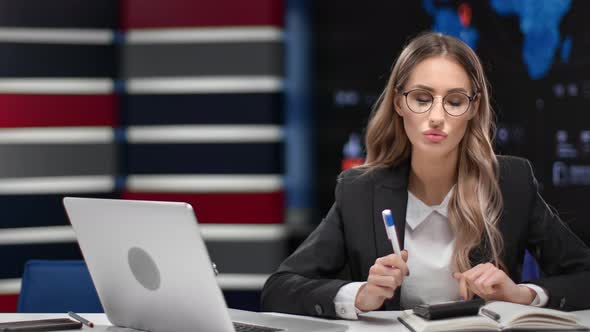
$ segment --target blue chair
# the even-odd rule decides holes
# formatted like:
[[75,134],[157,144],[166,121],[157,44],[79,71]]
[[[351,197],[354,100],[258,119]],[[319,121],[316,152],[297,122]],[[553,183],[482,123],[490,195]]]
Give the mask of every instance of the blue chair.
[[522,272],[522,280],[526,281],[527,280],[534,280],[540,278],[540,271],[535,259],[529,252],[528,249],[525,253]]
[[89,313],[100,313],[104,312],[88,270],[84,261],[80,260],[30,260],[25,265],[17,308],[19,313],[62,313],[70,311]]

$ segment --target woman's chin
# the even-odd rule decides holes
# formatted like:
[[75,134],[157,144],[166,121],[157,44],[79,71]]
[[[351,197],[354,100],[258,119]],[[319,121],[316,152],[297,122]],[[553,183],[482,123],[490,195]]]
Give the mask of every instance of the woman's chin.
[[416,145],[413,145],[412,153],[415,154],[425,155],[430,158],[435,157],[446,157],[450,155],[455,149],[451,148],[448,144],[446,144],[442,143],[424,143]]

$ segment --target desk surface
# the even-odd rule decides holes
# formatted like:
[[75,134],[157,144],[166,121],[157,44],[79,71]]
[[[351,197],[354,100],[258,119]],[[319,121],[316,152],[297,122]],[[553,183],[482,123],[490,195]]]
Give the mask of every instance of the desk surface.
[[[358,321],[336,320],[329,321],[347,325],[349,326],[349,332],[402,332],[409,331],[397,321],[397,316],[401,313],[398,311],[380,311],[363,314]],[[60,318],[69,317],[65,314],[28,314],[0,313],[0,322],[16,321],[23,320],[39,319]],[[96,325],[111,325],[105,314],[80,314],[85,318],[91,321]],[[575,312],[583,325],[590,326],[590,310],[584,310]],[[91,329],[85,326],[83,328],[89,332],[100,332],[100,328]],[[266,313],[270,315],[275,313]],[[308,318],[318,320],[317,318]]]

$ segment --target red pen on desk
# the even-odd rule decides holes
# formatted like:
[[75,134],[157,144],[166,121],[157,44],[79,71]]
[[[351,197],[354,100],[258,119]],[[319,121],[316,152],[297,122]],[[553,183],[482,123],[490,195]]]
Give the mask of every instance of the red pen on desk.
[[68,314],[70,317],[91,328],[94,327],[94,324],[90,321],[71,311],[69,311]]

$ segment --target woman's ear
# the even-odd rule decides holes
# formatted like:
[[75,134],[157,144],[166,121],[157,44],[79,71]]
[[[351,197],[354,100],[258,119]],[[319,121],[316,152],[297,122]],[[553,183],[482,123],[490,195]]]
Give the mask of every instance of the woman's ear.
[[470,120],[474,117],[476,113],[479,109],[480,99],[481,95],[478,93],[472,104],[468,113],[469,119]]
[[401,117],[403,117],[402,104],[403,97],[399,94],[396,94],[394,97],[393,104],[395,112]]

